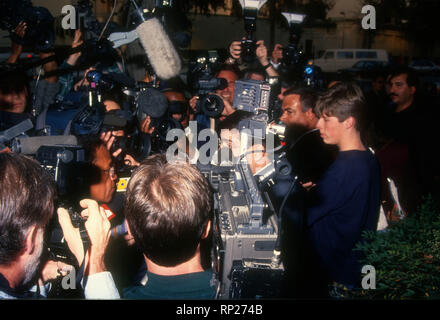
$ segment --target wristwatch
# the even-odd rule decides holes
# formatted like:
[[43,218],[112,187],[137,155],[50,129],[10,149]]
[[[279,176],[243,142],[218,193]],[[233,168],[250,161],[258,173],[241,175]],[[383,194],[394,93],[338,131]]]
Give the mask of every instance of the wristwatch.
[[263,66],[263,67],[265,70],[271,66],[272,64],[269,62],[268,64]]

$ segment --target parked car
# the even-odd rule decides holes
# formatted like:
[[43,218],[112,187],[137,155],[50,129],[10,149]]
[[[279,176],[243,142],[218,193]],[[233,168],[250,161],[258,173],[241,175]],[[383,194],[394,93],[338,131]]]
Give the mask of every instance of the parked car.
[[422,60],[415,60],[411,62],[408,66],[418,71],[440,71],[440,66],[436,65],[434,62],[424,59],[420,59]]
[[352,66],[356,63],[360,61],[379,61],[385,63],[385,64],[389,62],[389,57],[387,51],[382,49],[327,49],[320,58],[314,60],[314,64],[320,67],[323,72],[336,72],[341,69],[353,67]]
[[351,68],[347,68],[338,70],[338,74],[339,73],[345,76],[353,78],[370,79],[374,77],[378,72],[384,71],[388,64],[381,61],[375,61],[363,60],[354,64]]

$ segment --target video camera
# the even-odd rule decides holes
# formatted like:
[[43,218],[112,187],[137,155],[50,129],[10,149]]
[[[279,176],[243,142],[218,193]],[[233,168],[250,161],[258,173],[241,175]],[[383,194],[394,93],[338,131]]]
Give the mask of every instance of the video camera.
[[218,165],[198,163],[198,167],[211,184],[214,193],[213,250],[213,269],[216,273],[219,284],[219,298],[224,299],[251,298],[274,298],[280,296],[280,284],[285,270],[280,260],[279,244],[280,230],[280,215],[275,211],[267,192],[267,188],[272,185],[275,174],[290,174],[290,168],[279,140],[276,146],[270,147],[269,140],[282,139],[284,129],[282,125],[271,123],[273,119],[269,118],[271,87],[267,82],[252,80],[238,80],[235,88],[234,105],[236,109],[248,112],[251,116],[247,119],[241,121],[238,126],[240,133],[248,136],[247,142],[251,141],[255,144],[266,143],[266,151],[273,156],[273,163],[257,175],[253,175],[246,158],[247,150],[243,148],[237,162],[232,165]]
[[212,75],[217,71],[218,65],[218,54],[214,51],[208,51],[206,55],[199,56],[196,61],[190,64],[191,70],[190,68],[189,78],[192,83],[192,87],[197,90],[196,95],[199,96],[196,107],[197,113],[202,113],[211,118],[218,118],[222,114],[224,107],[224,103],[221,97],[215,94],[215,90],[220,90],[226,88],[228,84],[226,80],[222,78],[217,78]]
[[145,118],[149,116],[151,120],[149,127],[154,127],[154,131],[150,134],[143,133],[139,130],[135,140],[139,142],[134,144],[139,148],[137,152],[144,156],[141,160],[150,154],[164,152],[169,147],[172,142],[167,141],[167,135],[170,130],[175,129],[181,129],[181,125],[177,120],[173,119],[169,113],[169,103],[164,94],[157,89],[151,87],[144,89],[137,95],[135,105],[136,103],[135,112],[138,126],[140,126]]
[[224,107],[224,103],[221,97],[213,93],[217,90],[223,89],[227,87],[227,83],[225,79],[212,77],[207,75],[200,78],[194,88],[198,90],[197,94],[199,97],[196,107],[198,113],[204,113],[207,117],[216,118],[220,117],[223,111]]
[[[53,27],[54,19],[49,10],[43,7],[34,7],[30,0],[5,0],[0,3],[0,28],[9,31],[13,41],[25,46],[28,46],[38,51],[46,51],[52,48],[55,38]],[[17,37],[13,32],[17,26],[21,21],[26,22],[27,26],[26,32],[23,38]]]
[[0,151],[6,148],[7,147],[12,148],[12,145],[13,139],[21,135],[25,132],[33,128],[33,124],[31,120],[27,119],[8,129],[1,132],[0,133]]

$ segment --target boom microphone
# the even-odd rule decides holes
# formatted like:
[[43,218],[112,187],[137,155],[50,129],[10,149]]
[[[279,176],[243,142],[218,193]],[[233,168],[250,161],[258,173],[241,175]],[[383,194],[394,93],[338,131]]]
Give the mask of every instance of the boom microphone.
[[162,25],[158,19],[153,17],[145,18],[140,10],[134,1],[132,1],[138,13],[138,17],[141,21],[140,25],[135,29],[138,35],[141,43],[145,50],[151,65],[159,78],[166,80],[174,77],[178,75],[181,69],[181,63],[180,58],[170,39],[166,33]]
[[12,141],[12,147],[11,145],[12,152],[25,154],[26,155],[31,155],[36,154],[38,149],[42,146],[70,145],[78,145],[78,142],[76,136],[60,135],[62,136],[40,136],[24,138],[17,138]]

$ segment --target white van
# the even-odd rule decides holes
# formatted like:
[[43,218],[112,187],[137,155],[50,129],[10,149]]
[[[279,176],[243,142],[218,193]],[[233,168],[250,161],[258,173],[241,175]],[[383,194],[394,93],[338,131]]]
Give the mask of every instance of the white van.
[[314,60],[314,64],[319,67],[320,67],[323,72],[336,72],[340,69],[349,68],[359,61],[364,60],[376,61],[380,61],[385,64],[389,62],[389,59],[387,51],[382,49],[327,49],[319,58]]

